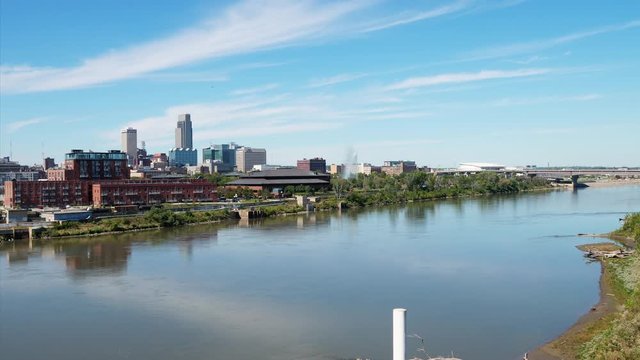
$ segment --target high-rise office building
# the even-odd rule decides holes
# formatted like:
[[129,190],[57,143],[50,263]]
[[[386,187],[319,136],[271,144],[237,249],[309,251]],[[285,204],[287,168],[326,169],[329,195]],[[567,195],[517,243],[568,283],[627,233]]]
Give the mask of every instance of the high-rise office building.
[[121,131],[121,151],[127,154],[128,162],[128,166],[133,166],[136,164],[137,156],[137,130],[130,127]]
[[297,169],[303,170],[322,173],[326,173],[326,161],[321,158],[312,158],[314,159],[309,159],[297,160]]
[[236,166],[238,172],[247,172],[251,170],[254,165],[261,165],[266,164],[266,150],[264,149],[245,147],[240,148],[236,149]]
[[234,167],[236,162],[236,151],[237,145],[233,143],[229,144],[216,144],[202,150],[203,156],[203,163],[209,160],[218,161],[231,166]]
[[192,135],[192,125],[190,117],[190,114],[180,114],[175,131],[175,148],[191,149],[193,148]]
[[56,166],[54,158],[48,157],[47,157],[43,159],[43,166],[44,170],[46,170],[50,168],[54,168]]

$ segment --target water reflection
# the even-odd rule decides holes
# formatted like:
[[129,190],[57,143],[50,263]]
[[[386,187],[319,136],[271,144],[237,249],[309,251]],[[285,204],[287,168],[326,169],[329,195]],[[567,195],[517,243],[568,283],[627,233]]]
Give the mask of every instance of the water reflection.
[[42,256],[42,252],[40,248],[34,248],[25,244],[21,242],[5,245],[0,248],[0,253],[5,251],[6,255],[7,263],[12,266],[27,264],[30,258],[39,258]]
[[419,221],[423,222],[429,218],[435,218],[435,210],[436,206],[434,201],[429,201],[425,202],[409,204],[406,208],[405,215],[408,220],[415,221]]
[[55,253],[60,256],[64,256],[67,269],[72,276],[76,278],[82,278],[87,276],[104,275],[108,276],[113,275],[121,275],[126,272],[127,262],[131,254],[131,250],[128,242],[101,242],[97,243],[88,243],[72,244],[64,246],[55,246]]

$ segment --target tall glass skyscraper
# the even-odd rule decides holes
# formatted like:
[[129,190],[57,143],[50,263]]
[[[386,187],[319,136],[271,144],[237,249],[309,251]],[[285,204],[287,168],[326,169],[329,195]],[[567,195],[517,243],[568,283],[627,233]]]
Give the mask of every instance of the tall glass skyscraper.
[[175,131],[175,148],[191,149],[193,148],[192,135],[192,125],[190,117],[190,114],[180,114]]
[[135,166],[137,157],[137,130],[130,127],[129,128],[121,130],[121,151],[127,154],[128,162],[129,166]]

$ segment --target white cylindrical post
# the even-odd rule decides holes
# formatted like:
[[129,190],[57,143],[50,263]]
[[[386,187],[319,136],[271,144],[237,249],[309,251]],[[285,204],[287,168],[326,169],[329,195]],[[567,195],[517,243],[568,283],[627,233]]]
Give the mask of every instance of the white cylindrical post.
[[406,314],[407,310],[402,308],[393,309],[393,360],[406,360]]

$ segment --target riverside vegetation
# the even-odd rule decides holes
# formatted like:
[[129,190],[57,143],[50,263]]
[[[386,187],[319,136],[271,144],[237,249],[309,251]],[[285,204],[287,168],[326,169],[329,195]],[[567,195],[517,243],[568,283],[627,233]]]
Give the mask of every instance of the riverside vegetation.
[[[579,349],[578,358],[584,360],[635,360],[640,359],[640,256],[637,251],[633,256],[623,259],[611,259],[603,260],[607,271],[612,274],[611,281],[616,294],[624,304],[624,308],[621,312],[609,317],[605,317],[599,324],[595,324],[592,328],[589,340]],[[611,233],[614,235],[627,237],[635,242],[636,246],[640,243],[640,213],[626,215],[624,225],[618,230]]]
[[[337,177],[331,179],[332,192],[318,192],[307,186],[288,186],[283,190],[284,196],[291,196],[296,194],[319,195],[319,200],[315,207],[320,210],[336,209],[340,202],[346,207],[356,208],[371,206],[380,206],[424,200],[431,200],[458,197],[514,193],[550,187],[545,179],[523,177],[505,178],[493,173],[482,173],[466,176],[438,175],[417,171],[396,176],[374,173],[370,175],[359,174],[348,179]],[[233,218],[236,215],[227,209],[204,211],[188,211],[176,212],[166,208],[155,208],[140,216],[121,217],[102,219],[85,222],[64,222],[46,230],[41,236],[51,237],[77,236],[130,231],[221,221]],[[293,203],[260,207],[266,217],[300,212],[304,209]],[[231,198],[236,195],[247,200],[271,196],[266,192],[257,194],[248,188],[230,189],[220,188],[219,195]],[[217,174],[201,177],[219,185],[227,183],[229,179]]]
[[398,204],[415,201],[498,194],[506,194],[545,188],[549,188],[549,184],[545,179],[524,177],[505,178],[495,173],[486,172],[467,176],[441,175],[417,171],[394,176],[375,173],[368,175],[361,174],[348,179],[334,177],[331,181],[335,197],[329,197],[318,204],[318,209],[335,208],[340,201],[347,207],[360,207]]

